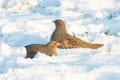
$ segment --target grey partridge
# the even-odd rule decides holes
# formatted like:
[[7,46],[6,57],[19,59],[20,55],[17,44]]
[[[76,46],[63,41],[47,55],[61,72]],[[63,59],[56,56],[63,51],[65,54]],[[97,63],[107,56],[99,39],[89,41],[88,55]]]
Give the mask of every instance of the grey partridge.
[[70,48],[86,48],[97,49],[103,46],[103,44],[101,44],[93,43],[95,44],[87,42],[80,39],[76,37],[74,37],[70,35],[67,33],[65,24],[63,20],[59,19],[56,20],[52,22],[54,22],[56,27],[53,33],[52,32],[51,41],[56,41],[60,43],[61,45],[58,46],[58,48],[67,48],[65,49]]
[[45,54],[49,56],[55,55],[56,57],[57,55],[56,47],[57,48],[59,44],[59,43],[55,41],[52,41],[46,44],[47,45],[39,44],[33,44],[25,46],[27,53],[25,58],[32,58],[30,59],[34,58],[35,54],[37,54],[37,52],[40,52]]

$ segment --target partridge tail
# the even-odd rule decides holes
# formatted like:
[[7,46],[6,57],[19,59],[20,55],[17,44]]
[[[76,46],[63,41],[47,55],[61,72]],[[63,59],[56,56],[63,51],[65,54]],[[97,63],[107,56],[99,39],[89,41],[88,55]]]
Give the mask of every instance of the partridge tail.
[[103,44],[88,44],[88,48],[95,49],[97,49],[103,46]]

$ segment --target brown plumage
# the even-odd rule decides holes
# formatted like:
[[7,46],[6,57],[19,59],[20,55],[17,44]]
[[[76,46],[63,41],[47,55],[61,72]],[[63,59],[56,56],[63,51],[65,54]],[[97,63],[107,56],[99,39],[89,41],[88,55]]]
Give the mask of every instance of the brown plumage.
[[103,46],[103,44],[97,44],[89,43],[78,38],[72,36],[67,33],[66,28],[64,21],[60,20],[62,19],[58,19],[52,22],[56,23],[55,24],[56,28],[53,33],[51,37],[51,41],[56,41],[60,43],[61,43],[61,45],[57,47],[62,48],[88,48],[95,49],[99,48]]
[[30,59],[34,58],[35,54],[37,54],[37,52],[40,52],[45,54],[49,56],[56,55],[57,57],[57,54],[56,49],[59,43],[55,41],[52,41],[46,44],[47,45],[37,44],[33,44],[25,46],[27,53],[25,58],[32,58]]

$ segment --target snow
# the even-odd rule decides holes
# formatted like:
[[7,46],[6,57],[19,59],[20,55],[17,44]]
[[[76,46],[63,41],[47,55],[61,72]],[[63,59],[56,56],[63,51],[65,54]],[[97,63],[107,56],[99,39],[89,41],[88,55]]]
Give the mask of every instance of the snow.
[[[105,1],[97,0],[72,0],[74,1],[68,0],[9,0],[0,0],[0,80],[120,80],[120,57],[119,59],[120,53],[120,0],[103,0]],[[101,48],[96,50],[92,49],[77,48],[73,49],[57,49],[58,56],[49,57],[44,54],[38,53],[34,59],[25,59],[26,53],[24,46],[26,45],[35,43],[44,44],[48,43],[50,41],[50,37],[55,28],[55,26],[52,21],[59,18],[64,20],[66,24],[67,32],[72,35],[75,34],[79,38],[92,43],[101,43],[105,45]]]

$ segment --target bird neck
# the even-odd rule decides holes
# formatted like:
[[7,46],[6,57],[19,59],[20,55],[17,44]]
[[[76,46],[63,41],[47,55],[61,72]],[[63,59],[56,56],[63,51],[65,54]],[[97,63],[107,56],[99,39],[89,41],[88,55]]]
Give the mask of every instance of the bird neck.
[[56,52],[56,48],[48,46],[46,46],[48,51],[50,52],[48,53],[55,54]]
[[56,30],[58,34],[66,34],[67,32],[65,27],[56,27],[56,28],[55,32]]

